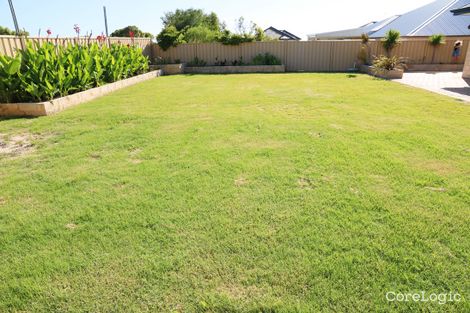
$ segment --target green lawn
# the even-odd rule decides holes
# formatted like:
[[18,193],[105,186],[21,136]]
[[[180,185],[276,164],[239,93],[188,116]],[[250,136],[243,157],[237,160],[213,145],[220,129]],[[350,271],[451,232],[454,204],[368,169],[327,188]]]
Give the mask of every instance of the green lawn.
[[[366,76],[339,74],[281,74],[277,75],[177,76],[157,78],[47,118],[0,120],[0,132],[5,153],[0,154],[0,312],[382,312],[386,311],[459,312],[470,311],[470,106],[453,99]],[[465,298],[459,303],[388,303],[384,295],[389,291],[439,293],[458,292]]]

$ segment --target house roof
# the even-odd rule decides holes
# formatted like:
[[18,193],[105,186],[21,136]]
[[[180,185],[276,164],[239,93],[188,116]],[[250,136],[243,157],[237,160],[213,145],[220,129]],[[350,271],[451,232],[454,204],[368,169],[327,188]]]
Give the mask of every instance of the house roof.
[[448,36],[455,35],[470,35],[468,28],[470,21],[470,16],[455,16],[451,11],[470,4],[470,0],[436,0],[426,5],[402,15],[397,15],[378,22],[373,22],[357,28],[334,32],[322,33],[310,36],[309,38],[314,37],[318,39],[335,39],[358,38],[363,34],[367,34],[372,38],[380,38],[385,36],[386,32],[391,29],[398,30],[404,36],[429,36],[435,34],[443,34]]
[[278,34],[281,37],[278,39],[285,40],[301,40],[301,38],[285,30],[280,30],[275,28],[271,26],[265,30],[265,32],[269,30],[270,30]]
[[470,4],[468,4],[460,8],[451,10],[452,13],[457,16],[462,15],[469,15],[470,13]]

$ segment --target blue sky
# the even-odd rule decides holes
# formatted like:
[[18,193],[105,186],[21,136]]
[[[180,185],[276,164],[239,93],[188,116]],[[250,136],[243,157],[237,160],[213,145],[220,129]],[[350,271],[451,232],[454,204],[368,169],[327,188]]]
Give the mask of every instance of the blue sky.
[[[20,27],[29,31],[32,35],[36,35],[40,27],[44,35],[46,28],[51,28],[54,35],[69,36],[74,34],[73,25],[79,24],[83,32],[93,30],[94,35],[104,31],[104,25],[102,11],[102,6],[107,5],[110,31],[129,25],[136,25],[144,30],[155,34],[159,32],[162,26],[160,18],[164,12],[170,11],[180,8],[201,8],[207,11],[214,11],[227,23],[228,28],[234,28],[236,19],[243,15],[247,21],[253,21],[264,28],[272,26],[290,31],[305,39],[307,34],[356,27],[373,20],[379,20],[395,14],[401,14],[432,1],[430,0],[290,0],[237,0],[233,1],[221,0],[81,0],[53,0],[45,1],[23,0],[13,0],[15,7]],[[0,25],[14,28],[10,13],[7,0],[0,0]]]

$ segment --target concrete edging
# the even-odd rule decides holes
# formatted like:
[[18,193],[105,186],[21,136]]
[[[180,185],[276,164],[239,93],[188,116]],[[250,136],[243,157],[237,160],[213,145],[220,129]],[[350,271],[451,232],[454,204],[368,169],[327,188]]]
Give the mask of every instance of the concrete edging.
[[118,90],[147,80],[161,76],[162,72],[159,70],[147,73],[91,89],[60,98],[49,101],[34,103],[0,103],[0,116],[7,117],[34,117],[45,116],[60,112],[70,107],[84,103]]
[[248,66],[215,66],[193,67],[186,67],[183,71],[187,74],[223,74],[246,73],[284,73],[286,70],[284,65],[250,65]]
[[399,79],[403,78],[404,71],[402,69],[386,70],[380,69],[376,69],[372,66],[364,65],[362,65],[360,69],[361,72],[377,77],[385,79]]

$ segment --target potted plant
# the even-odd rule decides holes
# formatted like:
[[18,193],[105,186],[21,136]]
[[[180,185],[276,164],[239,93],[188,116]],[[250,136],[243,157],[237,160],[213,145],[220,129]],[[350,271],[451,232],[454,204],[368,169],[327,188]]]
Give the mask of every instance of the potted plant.
[[403,77],[404,69],[406,65],[404,59],[400,58],[396,56],[389,57],[385,56],[380,56],[374,60],[372,68],[372,72],[375,76],[386,79],[400,79]]

